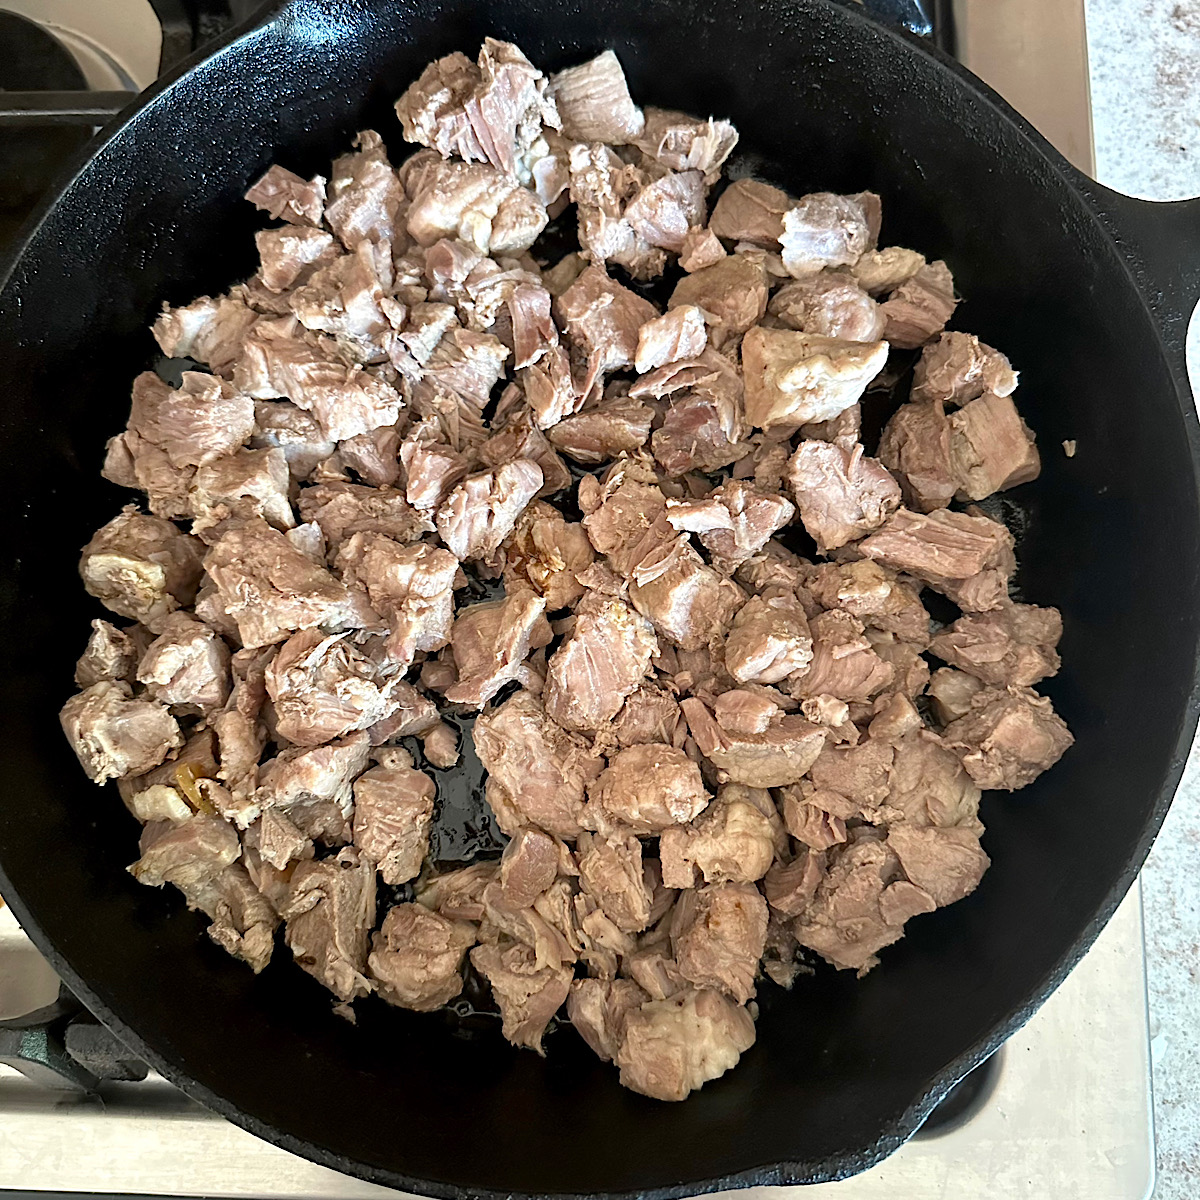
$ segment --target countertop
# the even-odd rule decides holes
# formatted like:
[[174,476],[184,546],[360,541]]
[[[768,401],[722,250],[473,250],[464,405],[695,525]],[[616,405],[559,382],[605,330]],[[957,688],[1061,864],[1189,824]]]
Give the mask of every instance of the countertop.
[[[1200,196],[1200,0],[1088,0],[1087,6],[1098,180],[1132,195],[1164,200]],[[1177,797],[1142,874],[1144,900],[1159,1176],[1154,1200],[1194,1200],[1200,1193],[1200,982],[1200,742],[1194,747]],[[1200,393],[1200,312],[1192,320],[1188,357],[1194,392]]]

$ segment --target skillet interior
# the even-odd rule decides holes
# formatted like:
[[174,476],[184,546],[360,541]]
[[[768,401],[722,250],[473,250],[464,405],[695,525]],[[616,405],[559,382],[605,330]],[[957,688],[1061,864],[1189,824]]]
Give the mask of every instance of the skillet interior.
[[[860,1170],[902,1142],[945,1088],[1031,1013],[1083,951],[1131,882],[1170,799],[1196,717],[1189,703],[1196,661],[1198,516],[1191,412],[1184,416],[1153,325],[1122,261],[1047,149],[953,69],[857,16],[812,0],[738,7],[597,0],[547,9],[533,0],[368,4],[310,0],[203,64],[144,108],[85,167],[38,230],[0,297],[0,462],[10,498],[0,591],[5,682],[0,692],[0,883],[71,985],[170,1078],[254,1131],[332,1166],[426,1193],[688,1193],[726,1183],[810,1181]],[[764,986],[757,1046],[729,1077],[676,1106],[627,1093],[569,1030],[555,1036],[547,1062],[493,1039],[457,1040],[440,1021],[364,1003],[356,1028],[331,1014],[327,995],[281,956],[258,980],[202,938],[203,920],[122,873],[134,854],[135,827],[114,792],[88,785],[62,740],[56,720],[93,606],[77,581],[76,549],[129,498],[97,477],[104,440],[126,420],[130,378],[150,360],[149,322],[159,303],[222,289],[252,268],[254,213],[237,198],[271,160],[307,173],[324,169],[357,128],[373,124],[401,151],[390,102],[430,59],[457,47],[472,52],[485,32],[514,39],[546,70],[613,46],[640,101],[733,117],[767,177],[793,191],[874,189],[885,197],[884,240],[946,257],[966,298],[954,322],[1004,349],[1022,371],[1021,406],[1043,449],[1043,477],[1015,494],[1028,516],[1019,580],[1026,597],[1064,610],[1063,673],[1045,687],[1079,739],[1056,770],[1014,797],[989,794],[983,811],[993,868],[971,899],[920,920],[865,981],[825,970],[787,995]],[[1066,437],[1080,445],[1072,460],[1058,449]]]

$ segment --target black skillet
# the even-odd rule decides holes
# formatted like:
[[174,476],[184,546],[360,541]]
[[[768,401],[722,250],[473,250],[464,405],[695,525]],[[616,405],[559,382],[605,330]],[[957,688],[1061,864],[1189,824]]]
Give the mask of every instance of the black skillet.
[[[683,1194],[729,1186],[825,1180],[868,1168],[907,1139],[946,1090],[1025,1021],[1084,953],[1135,877],[1177,786],[1196,722],[1200,616],[1197,427],[1182,354],[1187,315],[1200,289],[1200,203],[1135,203],[1085,180],[979,81],[912,38],[821,0],[742,4],[592,0],[585,3],[293,0],[171,82],[156,87],[110,129],[33,229],[0,295],[0,472],[7,496],[0,610],[4,660],[0,714],[0,886],[33,938],[80,997],[159,1071],[198,1099],[257,1134],[330,1167],[432,1196]],[[546,1061],[489,1036],[464,1039],[448,1021],[363,1003],[357,1027],[331,1014],[328,996],[284,958],[257,979],[201,937],[202,919],[124,875],[136,833],[113,792],[88,785],[63,742],[56,720],[89,617],[98,613],[77,582],[76,550],[125,498],[97,477],[103,443],[126,418],[130,379],[152,359],[147,326],[159,304],[223,288],[251,270],[256,215],[239,196],[273,160],[305,173],[323,170],[360,127],[375,126],[403,153],[390,103],[430,59],[457,48],[473,52],[485,33],[514,40],[547,71],[613,46],[639,101],[732,117],[766,175],[791,191],[873,189],[885,197],[884,239],[948,259],[965,300],[954,322],[1007,351],[1022,371],[1021,406],[1043,449],[1043,476],[1014,495],[1028,523],[1020,548],[1023,595],[1064,610],[1063,670],[1046,688],[1079,740],[1060,765],[1023,793],[989,796],[983,810],[993,869],[969,900],[920,920],[865,981],[824,969],[788,994],[764,984],[757,1045],[731,1075],[676,1106],[629,1094],[569,1029],[554,1035]]]

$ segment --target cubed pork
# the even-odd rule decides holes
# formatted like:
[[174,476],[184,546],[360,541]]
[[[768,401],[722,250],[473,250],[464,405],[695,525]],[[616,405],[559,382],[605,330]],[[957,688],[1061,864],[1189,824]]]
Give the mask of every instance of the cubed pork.
[[523,664],[533,649],[548,643],[551,634],[544,618],[546,600],[531,589],[519,589],[502,599],[475,604],[462,609],[455,620],[450,633],[450,641],[458,674],[458,680],[444,691],[448,700],[478,708],[483,706],[506,684],[517,678]]
[[861,444],[855,443],[850,449],[834,442],[803,441],[788,465],[788,481],[795,497],[803,524],[822,552],[837,548],[881,526],[899,505],[901,497],[899,486],[880,462],[865,455]]
[[402,903],[389,909],[378,932],[372,936],[372,947],[367,960],[367,969],[374,988],[384,1000],[396,1006],[423,1012],[432,1011],[450,1002],[463,989],[462,967],[467,951],[476,941],[476,927],[469,922],[448,919],[417,903]]
[[671,924],[671,942],[681,974],[695,986],[724,992],[739,1004],[745,1004],[755,993],[754,980],[764,948],[768,915],[766,902],[756,887],[746,882],[708,885],[684,891],[676,903]]
[[700,814],[710,801],[698,767],[682,750],[668,744],[633,744],[612,756],[607,767],[589,789],[590,802],[600,811],[591,823],[599,828],[607,821],[614,821],[639,834],[655,834],[672,825],[686,824]]
[[102,680],[88,687],[67,701],[59,715],[62,728],[84,771],[93,782],[101,784],[110,779],[143,774],[156,766],[184,742],[177,722],[165,705],[155,700],[134,697],[129,683]]

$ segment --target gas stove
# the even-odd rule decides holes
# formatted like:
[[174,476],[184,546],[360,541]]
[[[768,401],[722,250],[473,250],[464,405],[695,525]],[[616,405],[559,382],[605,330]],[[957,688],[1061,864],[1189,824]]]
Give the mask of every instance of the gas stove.
[[[802,1200],[913,1200],[936,1196],[1014,1200],[1145,1200],[1154,1188],[1154,1141],[1140,892],[1135,887],[1081,963],[1031,1021],[953,1090],[913,1139],[882,1164],[850,1180],[803,1189]],[[195,1104],[136,1060],[66,992],[6,909],[0,906],[0,1193],[263,1197],[380,1197],[396,1194],[311,1164],[248,1134]],[[65,161],[140,89],[257,7],[256,0],[0,0],[0,252]],[[1084,0],[858,0],[878,19],[901,24],[956,56],[999,91],[1078,167],[1090,173],[1093,159]]]

